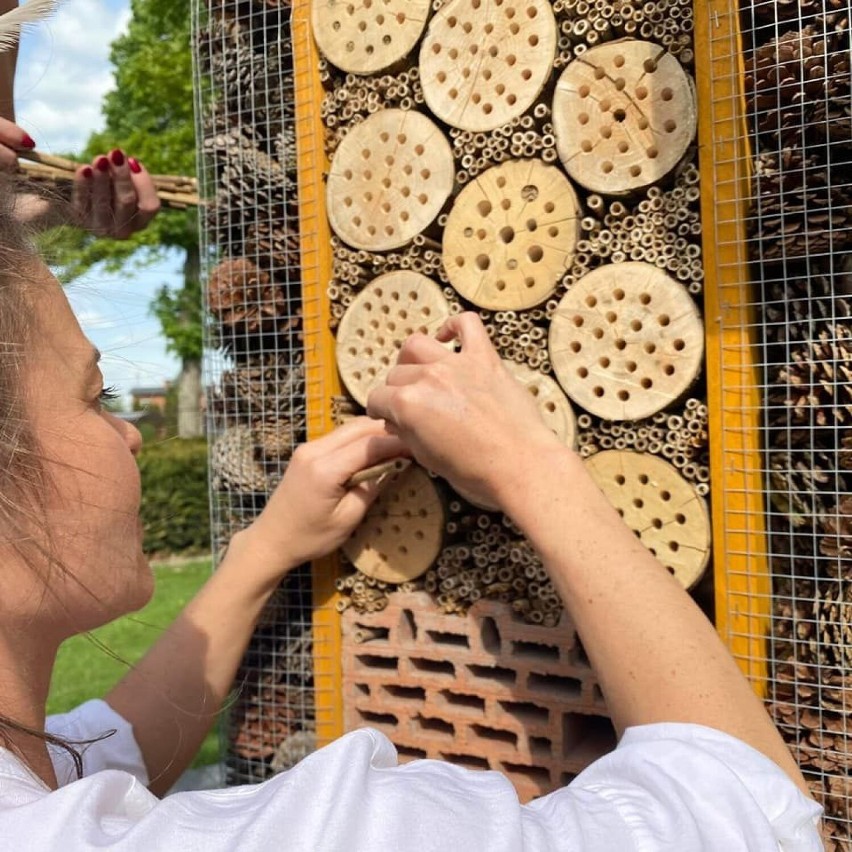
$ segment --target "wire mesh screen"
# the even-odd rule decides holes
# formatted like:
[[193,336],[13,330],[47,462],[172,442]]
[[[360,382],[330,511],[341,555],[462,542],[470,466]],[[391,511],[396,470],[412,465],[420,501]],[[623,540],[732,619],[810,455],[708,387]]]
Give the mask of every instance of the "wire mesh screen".
[[728,374],[720,414],[720,449],[729,466],[748,466],[742,428],[754,439],[757,495],[729,490],[720,506],[724,538],[729,544],[718,606],[729,614],[750,610],[755,617],[728,621],[727,638],[766,696],[771,712],[826,812],[826,848],[852,849],[849,702],[852,690],[849,672],[852,530],[852,358],[850,308],[852,289],[852,120],[850,110],[849,2],[801,3],[759,2],[738,6],[725,0],[701,9],[713,64],[707,75],[709,144],[714,148],[712,180],[720,196],[713,233],[708,234],[721,284],[719,372]]
[[[220,558],[232,537],[256,518],[283,473],[295,446],[306,439],[306,405],[304,357],[304,307],[302,302],[292,40],[289,3],[236,0],[198,0],[193,4],[199,164],[204,199],[202,237],[208,318],[206,332],[212,507],[215,551]],[[225,727],[229,783],[255,782],[289,766],[313,749],[315,712],[312,646],[312,599],[309,567],[294,571],[271,599],[243,661]]]

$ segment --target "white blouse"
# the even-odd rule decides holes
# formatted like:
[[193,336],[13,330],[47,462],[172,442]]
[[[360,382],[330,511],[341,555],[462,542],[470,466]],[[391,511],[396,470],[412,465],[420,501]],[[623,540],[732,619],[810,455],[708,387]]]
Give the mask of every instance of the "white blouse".
[[776,765],[740,741],[712,729],[686,724],[658,724],[628,729],[616,750],[593,764],[566,787],[521,807],[510,782],[497,772],[472,771],[437,761],[423,760],[398,766],[395,748],[383,734],[367,728],[348,734],[264,784],[213,791],[176,793],[160,801],[147,790],[144,765],[129,724],[103,702],[93,701],[62,717],[53,717],[48,729],[72,738],[87,738],[115,728],[113,737],[89,747],[84,756],[86,778],[71,781],[70,762],[60,754],[54,760],[64,785],[52,793],[9,751],[0,749],[0,849],[73,852],[80,850],[113,850],[147,852],[254,852],[426,852],[655,852],[660,849],[681,852],[818,852],[822,849],[817,828],[821,808],[801,794]]

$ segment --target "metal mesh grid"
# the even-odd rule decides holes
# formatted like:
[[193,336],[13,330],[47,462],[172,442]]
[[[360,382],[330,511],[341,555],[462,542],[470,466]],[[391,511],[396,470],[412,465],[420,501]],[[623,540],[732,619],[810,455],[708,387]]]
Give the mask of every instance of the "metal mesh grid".
[[[301,291],[299,208],[297,185],[293,53],[289,3],[236,0],[197,0],[193,5],[198,138],[202,141],[198,167],[204,199],[202,240],[207,313],[206,368],[210,388],[209,423],[214,550],[220,557],[232,536],[256,518],[285,469],[294,447],[305,440],[307,411],[304,358],[304,310]],[[314,748],[315,711],[312,644],[312,598],[309,566],[294,571],[271,599],[243,661],[224,729],[229,783],[255,782],[291,765]],[[311,393],[324,398],[324,388],[313,384]]]
[[[849,2],[731,4],[726,0],[700,8],[713,65],[707,79],[715,187],[722,202],[705,245],[714,252],[713,262],[722,282],[719,337],[736,343],[718,348],[719,374],[726,374],[719,439],[723,465],[747,465],[741,429],[748,429],[757,442],[754,470],[760,474],[761,501],[740,487],[726,488],[717,507],[727,545],[718,606],[728,614],[743,609],[744,593],[754,617],[727,622],[727,639],[766,695],[770,710],[809,780],[814,796],[826,806],[826,848],[850,849],[852,790],[850,786],[849,667],[852,517],[852,359],[850,309],[852,261],[852,128],[850,121]],[[730,370],[737,346],[744,346],[753,369]],[[742,147],[729,145],[738,116],[743,122]],[[743,299],[735,313],[726,309],[725,301],[738,295]]]

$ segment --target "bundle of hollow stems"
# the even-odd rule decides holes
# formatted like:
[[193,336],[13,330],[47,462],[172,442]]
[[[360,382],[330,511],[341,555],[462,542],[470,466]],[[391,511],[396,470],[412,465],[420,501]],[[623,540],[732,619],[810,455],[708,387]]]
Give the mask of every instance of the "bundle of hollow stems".
[[[29,179],[41,184],[64,185],[73,182],[76,172],[82,164],[66,158],[32,151],[18,152],[20,172]],[[200,204],[197,180],[193,177],[170,175],[152,175],[153,182],[163,206],[173,209],[186,209]]]

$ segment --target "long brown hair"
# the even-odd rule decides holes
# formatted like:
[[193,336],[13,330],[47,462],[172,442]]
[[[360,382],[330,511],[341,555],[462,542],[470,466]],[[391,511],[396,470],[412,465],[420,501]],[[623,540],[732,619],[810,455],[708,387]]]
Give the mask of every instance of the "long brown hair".
[[[28,416],[23,377],[25,354],[33,343],[35,318],[34,292],[28,274],[39,260],[31,235],[15,216],[19,188],[10,178],[0,180],[0,537],[26,561],[32,563],[34,552],[49,566],[59,566],[58,561],[51,552],[46,531],[44,496],[50,484]],[[36,738],[65,751],[71,757],[78,779],[84,774],[80,747],[92,742],[73,742],[27,726],[0,714],[0,743],[16,752],[11,734]],[[46,532],[42,537],[32,535],[35,528]]]

